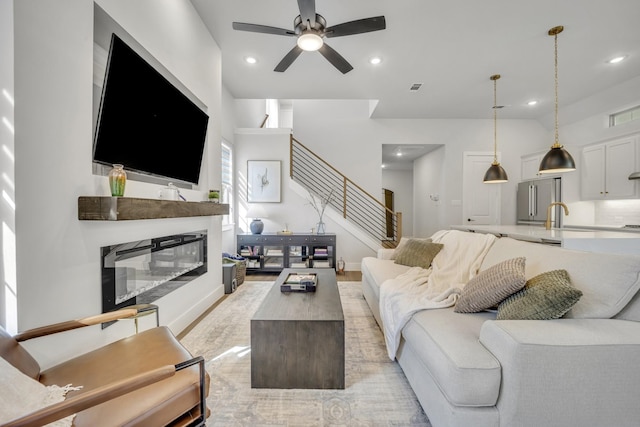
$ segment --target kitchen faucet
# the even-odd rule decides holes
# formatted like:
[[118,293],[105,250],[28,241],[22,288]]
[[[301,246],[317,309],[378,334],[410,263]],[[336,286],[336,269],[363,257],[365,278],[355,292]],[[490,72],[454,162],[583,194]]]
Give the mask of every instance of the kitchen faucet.
[[567,205],[561,202],[554,202],[550,203],[547,209],[547,214],[545,224],[546,231],[551,229],[551,208],[555,205],[559,205],[563,207],[564,209],[565,215],[569,216],[569,211]]

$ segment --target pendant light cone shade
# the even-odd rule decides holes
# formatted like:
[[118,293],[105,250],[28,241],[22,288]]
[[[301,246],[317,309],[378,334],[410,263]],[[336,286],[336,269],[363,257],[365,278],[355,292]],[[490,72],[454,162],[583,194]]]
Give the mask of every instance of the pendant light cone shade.
[[492,164],[486,172],[484,176],[484,183],[503,183],[508,182],[508,177],[506,172],[499,163],[497,164]]
[[554,79],[555,85],[555,141],[550,150],[543,158],[540,164],[539,173],[543,174],[550,173],[559,173],[568,172],[576,170],[575,162],[569,152],[565,150],[559,142],[558,131],[558,52],[557,35],[563,31],[563,26],[558,26],[550,29],[547,33],[551,36],[554,36],[555,54],[555,75]]
[[494,75],[489,78],[494,82],[494,104],[493,108],[494,116],[494,160],[484,176],[483,182],[491,184],[496,183],[503,183],[508,182],[508,177],[506,172],[497,160],[497,95],[497,80],[502,76],[498,75]]

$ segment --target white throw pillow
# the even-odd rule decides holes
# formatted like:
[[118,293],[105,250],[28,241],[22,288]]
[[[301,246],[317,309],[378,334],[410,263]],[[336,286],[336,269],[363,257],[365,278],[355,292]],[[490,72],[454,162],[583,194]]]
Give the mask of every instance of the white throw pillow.
[[[2,390],[0,393],[0,425],[4,423],[39,409],[64,400],[67,392],[75,388],[68,386],[63,387],[53,386],[46,386],[26,375],[9,363],[4,358],[0,357],[0,384],[2,384]],[[47,425],[50,426],[61,427],[64,426],[71,426],[74,415]]]

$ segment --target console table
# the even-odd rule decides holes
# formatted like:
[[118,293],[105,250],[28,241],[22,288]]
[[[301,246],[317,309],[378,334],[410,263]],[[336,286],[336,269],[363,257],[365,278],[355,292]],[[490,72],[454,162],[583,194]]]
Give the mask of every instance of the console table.
[[237,234],[237,253],[247,259],[247,273],[256,272],[279,272],[286,268],[336,268],[336,235],[332,233],[323,234],[295,233],[289,234],[265,233],[263,234]]

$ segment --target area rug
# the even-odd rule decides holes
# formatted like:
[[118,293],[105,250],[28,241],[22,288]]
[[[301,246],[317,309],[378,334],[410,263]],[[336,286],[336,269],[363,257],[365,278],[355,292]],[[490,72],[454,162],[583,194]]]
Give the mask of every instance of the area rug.
[[363,296],[361,282],[342,282],[338,283],[345,319],[345,390],[257,389],[251,389],[250,320],[274,282],[245,281],[234,293],[230,294],[182,338],[181,342],[195,355],[203,355],[211,381],[210,393],[207,402],[212,414],[207,421],[207,426],[283,426],[288,427],[333,426],[411,426],[432,427],[408,383],[399,365],[388,358],[383,336],[374,319]]

